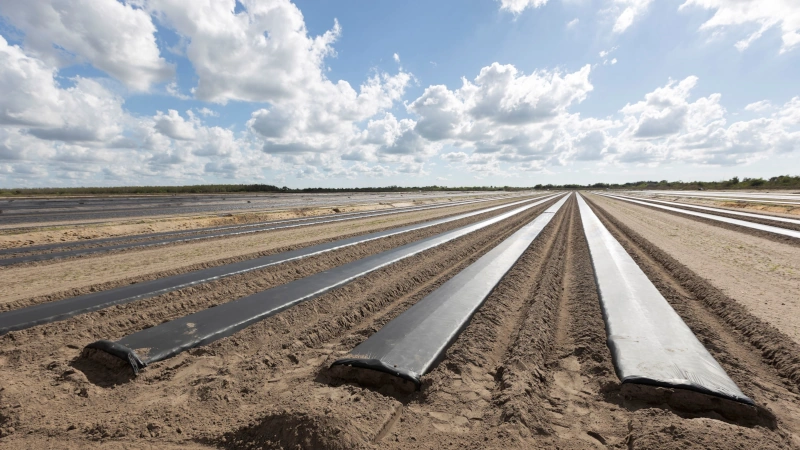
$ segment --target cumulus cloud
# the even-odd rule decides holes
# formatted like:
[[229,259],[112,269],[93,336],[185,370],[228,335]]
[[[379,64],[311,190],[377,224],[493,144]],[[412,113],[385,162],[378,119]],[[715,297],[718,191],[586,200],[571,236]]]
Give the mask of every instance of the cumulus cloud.
[[0,14],[8,18],[10,22],[24,33],[24,46],[26,50],[51,66],[61,67],[75,63],[87,62],[122,82],[131,89],[142,91],[147,90],[152,84],[168,80],[174,73],[174,68],[161,57],[154,35],[156,30],[150,16],[146,11],[115,0],[42,0],[32,1],[0,0]]
[[644,14],[652,0],[613,0],[611,7],[612,12],[616,13],[616,19],[612,31],[615,33],[622,33],[628,29],[634,22],[638,18]]
[[218,117],[219,113],[212,110],[206,107],[203,107],[197,110],[201,115],[202,115],[206,117]]
[[528,8],[537,8],[542,6],[546,4],[548,0],[499,0],[500,4],[500,9],[508,11],[514,14],[519,14]]
[[[476,77],[475,82],[463,81],[463,88],[452,91],[442,86],[431,86],[407,108],[417,115],[416,131],[426,139],[460,149],[442,154],[441,158],[455,168],[483,176],[504,172],[542,171],[579,162],[590,162],[597,166],[656,165],[672,161],[716,165],[744,164],[773,154],[795,151],[800,147],[800,98],[793,99],[767,116],[752,120],[729,123],[719,93],[693,99],[692,94],[700,79],[691,76],[681,80],[672,80],[644,95],[643,99],[623,106],[616,117],[602,119],[584,118],[569,110],[593,89],[589,79],[589,67],[576,72],[565,74],[539,73],[522,82],[525,75],[515,74],[511,79],[500,77]],[[508,120],[510,111],[548,104],[547,114],[523,114],[528,120]],[[760,102],[747,107],[754,111],[765,111],[768,104]],[[499,67],[488,66],[481,73],[502,72]],[[506,99],[529,99],[523,103]],[[484,107],[489,98],[493,107]]]
[[746,105],[745,110],[749,111],[758,112],[763,112],[772,108],[772,104],[766,100],[763,100],[755,102]]
[[245,134],[237,136],[229,129],[205,126],[191,110],[183,116],[174,110],[158,113],[152,117],[135,117],[124,111],[122,98],[95,80],[79,77],[69,80],[71,86],[61,87],[55,77],[57,69],[0,37],[0,90],[6,94],[0,97],[0,160],[8,174],[3,181],[17,185],[30,185],[30,181],[48,184],[83,183],[87,180],[101,180],[115,184],[126,183],[144,183],[147,179],[202,180],[207,176],[223,177],[242,176],[259,179],[265,167],[280,167],[280,163],[261,152],[260,146]]
[[567,29],[571,29],[575,28],[578,24],[580,19],[576,18],[566,23],[566,27]]
[[75,86],[65,89],[59,87],[54,77],[55,70],[47,66],[43,61],[25,54],[20,47],[9,45],[4,38],[0,35],[0,90],[4,93],[0,98],[0,125],[13,125],[30,127],[28,132],[42,139],[68,141],[100,141],[110,139],[120,132],[119,122],[123,114],[122,107],[122,99],[110,92],[94,80],[78,77],[73,80]]
[[[417,98],[405,99],[407,87],[416,80],[400,66],[394,74],[374,70],[358,85],[327,79],[325,59],[335,56],[333,45],[341,31],[337,23],[320,36],[310,36],[298,8],[287,0],[243,1],[226,0],[188,5],[178,0],[141,0],[117,5],[126,11],[119,20],[143,15],[177,31],[182,50],[197,70],[197,85],[192,92],[195,98],[221,104],[231,101],[258,102],[246,123],[225,128],[204,123],[219,112],[204,106],[188,110],[166,109],[140,117],[124,111],[124,99],[110,88],[116,83],[81,77],[67,79],[57,76],[61,67],[76,60],[105,65],[99,54],[58,44],[70,41],[54,31],[44,39],[49,47],[40,49],[27,28],[23,45],[11,45],[0,36],[0,136],[0,170],[6,183],[19,184],[26,176],[78,184],[97,179],[112,184],[170,180],[198,183],[215,179],[261,180],[267,171],[274,180],[290,174],[309,180],[397,176],[425,176],[436,164],[480,178],[491,175],[524,176],[524,172],[545,172],[575,164],[603,166],[656,165],[673,161],[719,165],[742,164],[774,154],[797,151],[800,144],[800,97],[775,106],[765,100],[745,106],[754,120],[730,121],[719,93],[699,97],[692,95],[700,80],[692,76],[679,80],[670,80],[606,118],[583,117],[575,108],[593,92],[591,64],[572,69],[537,70],[526,74],[510,64],[493,63],[462,79],[457,86],[428,85]],[[650,0],[608,0],[616,32],[624,32],[647,10]],[[116,69],[102,69],[137,90],[165,80],[147,71],[139,72],[140,85],[128,78],[121,61]],[[501,8],[517,14],[527,7],[541,7],[545,1],[502,1]],[[143,25],[130,45],[145,45],[154,32]],[[189,97],[174,83],[166,83],[163,91],[180,98]],[[600,52],[603,64],[614,64],[613,48]],[[46,0],[26,8],[33,11],[62,2]],[[126,70],[133,72],[148,65],[133,59]],[[19,15],[15,23],[33,23],[29,16]],[[156,48],[147,61],[162,61]],[[59,12],[58,20],[68,24],[68,16]]]
[[154,129],[160,133],[170,138],[180,140],[194,140],[196,137],[196,132],[193,121],[193,115],[190,110],[186,113],[190,116],[188,121],[182,118],[176,110],[168,110],[168,115],[158,110],[155,120]]
[[461,88],[452,91],[443,86],[429,86],[421,96],[410,104],[408,110],[420,116],[415,130],[424,137],[431,140],[458,139],[471,141],[480,140],[498,132],[497,127],[533,124],[546,121],[566,111],[569,105],[582,101],[593,88],[588,79],[591,68],[587,65],[573,73],[562,75],[557,72],[535,72],[529,75],[521,74],[514,66],[495,63],[490,66],[484,67],[472,82],[465,79]]
[[188,2],[181,0],[147,0],[146,6],[159,20],[187,39],[186,56],[191,62],[198,77],[198,84],[194,91],[194,96],[201,100],[219,103],[235,100],[259,102],[273,102],[317,94],[312,88],[326,82],[321,68],[325,57],[334,55],[333,44],[341,32],[339,24],[335,22],[330,30],[317,37],[309,36],[301,11],[288,0],[241,0],[242,10],[236,13],[236,1]]
[[330,82],[320,83],[316,88],[321,91],[312,99],[301,98],[277,103],[270,108],[265,108],[255,111],[247,123],[248,128],[265,140],[263,148],[266,153],[318,152],[346,151],[353,140],[357,139],[360,131],[356,123],[364,121],[389,108],[402,97],[410,78],[409,74],[401,72],[395,75],[379,74],[369,78],[356,92],[347,82],[341,81],[335,84]]
[[800,146],[800,132],[796,131],[800,116],[800,101],[796,98],[788,102],[771,115],[748,121],[739,121],[728,124],[725,109],[721,104],[721,95],[717,93],[691,101],[690,95],[698,80],[695,76],[679,81],[672,81],[646,95],[644,101],[626,105],[620,112],[624,115],[625,129],[614,138],[620,151],[617,159],[621,162],[651,162],[678,161],[702,164],[727,165],[747,163],[773,154],[797,150]]
[[645,100],[632,104],[627,104],[620,112],[631,118],[636,117],[635,121],[631,123],[632,132],[635,137],[644,138],[654,138],[676,133],[683,128],[688,117],[689,107],[687,100],[690,91],[697,84],[697,77],[691,76],[678,83],[671,81],[665,86],[645,95]]
[[681,10],[696,7],[715,11],[714,15],[700,26],[702,30],[711,30],[719,28],[739,27],[745,29],[750,29],[754,24],[757,28],[735,44],[737,49],[743,51],[749,47],[751,43],[759,38],[768,30],[774,27],[779,27],[781,32],[782,44],[780,51],[782,53],[792,50],[800,43],[800,8],[795,0],[687,0],[678,8]]

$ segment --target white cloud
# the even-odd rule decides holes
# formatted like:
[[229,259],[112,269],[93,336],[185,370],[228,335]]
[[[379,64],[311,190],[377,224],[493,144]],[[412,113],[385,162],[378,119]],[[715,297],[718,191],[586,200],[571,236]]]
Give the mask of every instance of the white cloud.
[[528,8],[537,8],[542,6],[546,4],[548,0],[500,0],[500,9],[508,11],[514,14],[519,14]]
[[288,0],[242,0],[243,10],[234,14],[236,3],[232,0],[209,2],[188,2],[181,0],[147,0],[147,7],[163,23],[172,28],[187,40],[186,55],[191,62],[198,77],[198,84],[194,91],[194,96],[201,100],[222,103],[232,100],[267,102],[285,101],[304,96],[310,98],[320,94],[318,87],[330,82],[324,78],[322,67],[324,58],[335,54],[332,45],[341,32],[338,23],[334,23],[332,29],[319,36],[309,37],[301,11]]
[[599,52],[599,56],[602,58],[604,58],[608,56],[616,50],[617,50],[618,47],[616,45],[608,50],[603,50]]
[[[124,99],[109,88],[114,83],[79,77],[67,80],[56,76],[64,57],[36,50],[33,45],[13,46],[0,36],[0,169],[5,183],[21,184],[25,180],[56,180],[62,184],[85,184],[95,179],[110,184],[160,182],[164,179],[185,183],[227,179],[280,179],[290,174],[310,180],[397,176],[423,176],[437,165],[476,176],[524,176],[523,172],[544,172],[582,162],[600,168],[607,166],[656,165],[674,161],[716,165],[740,164],[800,148],[800,97],[775,107],[765,100],[745,106],[757,118],[730,123],[720,93],[694,98],[697,76],[669,82],[624,106],[612,117],[597,119],[576,114],[575,107],[592,93],[591,64],[572,71],[542,70],[524,74],[511,64],[490,64],[452,88],[442,85],[428,86],[418,98],[402,102],[413,76],[400,68],[393,74],[374,71],[359,86],[326,78],[324,59],[334,55],[333,44],[340,31],[338,25],[318,38],[309,36],[299,10],[286,0],[244,1],[242,11],[234,15],[234,0],[187,5],[176,0],[141,0],[149,12],[177,31],[187,56],[197,69],[198,83],[193,96],[221,104],[231,100],[259,102],[245,126],[236,123],[229,128],[205,125],[204,121],[220,114],[206,106],[189,110],[166,109],[143,117],[124,112]],[[633,10],[631,24],[644,13],[650,1],[614,0],[609,14],[619,23],[627,9]],[[616,64],[615,47],[599,53],[604,64]],[[542,2],[508,2],[508,9],[542,6]],[[163,88],[173,96],[186,97],[173,82]],[[393,109],[402,103],[407,110],[401,116]]]
[[575,18],[568,22],[567,21],[566,27],[567,29],[571,29],[575,28],[578,24],[579,23],[579,19],[577,18]]
[[205,117],[218,117],[219,113],[212,110],[206,107],[201,107],[203,108],[197,109],[198,113],[199,113]]
[[781,31],[782,44],[780,52],[783,53],[793,49],[800,43],[800,7],[796,0],[686,0],[678,9],[682,10],[693,6],[716,11],[714,15],[701,26],[701,30],[712,30],[717,28],[753,26],[759,27],[754,31],[750,32],[745,38],[737,42],[736,47],[741,51],[747,49],[751,43],[762,36],[765,31],[774,27],[779,27]]
[[[527,171],[546,172],[550,168],[591,161],[596,167],[642,165],[654,166],[674,161],[707,165],[731,165],[748,163],[772,154],[800,150],[800,98],[793,99],[770,116],[748,121],[728,123],[719,93],[691,100],[691,93],[700,80],[692,76],[679,81],[671,81],[645,95],[643,100],[625,105],[617,118],[600,119],[583,118],[569,110],[592,90],[588,67],[566,75],[542,72],[528,76],[518,74],[509,66],[494,65],[484,68],[474,82],[464,80],[462,89],[450,90],[443,86],[431,86],[407,108],[418,116],[415,131],[422,137],[458,149],[440,155],[455,170],[465,170],[479,177]],[[529,114],[527,109],[533,106],[551,105],[545,114]],[[509,117],[524,117],[531,120],[509,120]],[[749,109],[762,109],[764,104],[759,103]],[[527,111],[519,115],[509,113],[518,110]],[[511,77],[499,76],[506,72],[515,74]],[[528,99],[521,103],[507,99]]]
[[187,100],[191,98],[191,97],[185,94],[181,93],[178,87],[177,82],[173,81],[165,86],[166,92],[171,96],[183,100]]
[[745,110],[749,111],[758,112],[763,112],[772,108],[772,104],[767,100],[762,100],[746,105]]
[[441,157],[452,164],[459,164],[477,176],[502,173],[501,163],[511,163],[519,170],[540,170],[545,161],[555,161],[561,153],[570,150],[564,143],[570,139],[562,125],[576,119],[568,111],[569,107],[583,100],[593,88],[588,79],[591,68],[587,65],[573,73],[540,71],[527,75],[520,73],[514,66],[495,63],[482,69],[473,81],[463,80],[461,89],[450,90],[444,86],[429,86],[421,96],[408,105],[408,111],[418,116],[414,132],[426,140],[463,149],[445,154]]
[[421,96],[409,105],[408,110],[421,116],[415,128],[424,137],[431,140],[452,139],[456,138],[471,140],[492,135],[498,126],[524,125],[543,122],[564,112],[570,104],[582,101],[593,88],[588,79],[590,68],[588,64],[578,71],[563,76],[559,73],[541,71],[526,75],[519,73],[514,66],[495,63],[482,69],[473,82],[464,79],[462,88],[452,91],[443,86],[429,86]]
[[645,95],[645,100],[634,104],[629,104],[622,108],[621,112],[629,118],[636,118],[629,121],[631,134],[638,138],[655,138],[677,133],[685,126],[688,117],[689,107],[687,99],[691,90],[697,83],[697,77],[691,76],[678,83],[671,81],[665,86]]
[[612,31],[615,33],[621,33],[627,30],[632,25],[634,21],[645,13],[652,0],[614,0],[611,7],[612,11],[616,11],[618,15],[615,21]]
[[408,73],[401,72],[396,75],[378,74],[368,79],[357,92],[346,82],[341,81],[336,84],[330,82],[322,83],[316,87],[321,90],[313,99],[301,97],[295,100],[277,103],[269,108],[260,109],[254,112],[247,124],[250,129],[264,139],[264,151],[268,153],[319,152],[344,151],[349,149],[350,141],[357,138],[359,131],[356,123],[364,121],[389,108],[403,97],[405,88],[412,77]]
[[206,127],[191,110],[183,117],[175,109],[157,113],[154,117],[134,117],[122,110],[123,99],[107,89],[96,80],[77,77],[71,80],[72,87],[61,87],[55,80],[56,69],[40,59],[25,53],[20,47],[10,45],[0,36],[0,91],[7,94],[0,97],[0,162],[8,175],[3,182],[18,185],[43,184],[47,185],[80,184],[102,182],[114,184],[141,184],[150,179],[158,182],[166,178],[188,182],[206,180],[208,176],[227,178],[241,176],[256,179],[263,177],[262,170],[267,167],[281,169],[281,164],[261,151],[260,145],[246,135],[236,136],[231,130],[217,127]]
[[54,78],[55,70],[48,67],[43,61],[27,55],[17,46],[12,46],[0,35],[0,93],[0,125],[12,125],[29,127],[29,133],[46,140],[79,141],[101,141],[113,137],[122,130],[118,123],[122,116],[122,99],[114,95],[94,80],[79,77],[72,80],[75,86],[61,90]]
[[161,57],[154,36],[156,29],[147,11],[113,0],[38,0],[34,1],[0,0],[0,11],[16,27],[25,33],[24,44],[26,51],[44,61],[50,66],[63,66],[75,63],[87,62],[117,79],[133,90],[146,91],[152,84],[168,80],[173,76],[174,68]]
[[154,129],[165,136],[178,140],[194,140],[196,137],[195,125],[193,122],[193,116],[190,110],[187,112],[189,116],[189,121],[183,119],[176,110],[169,109],[166,115],[159,110],[154,118],[155,122]]
[[800,132],[795,131],[800,120],[800,101],[796,97],[770,116],[727,124],[726,111],[720,103],[721,94],[714,94],[699,98],[693,102],[689,100],[691,91],[699,80],[695,77],[688,77],[680,82],[672,81],[645,96],[645,100],[632,105],[627,105],[620,111],[624,115],[625,129],[615,137],[615,144],[620,150],[615,159],[620,162],[639,162],[660,163],[666,161],[691,162],[701,164],[728,165],[748,163],[772,154],[800,150]]

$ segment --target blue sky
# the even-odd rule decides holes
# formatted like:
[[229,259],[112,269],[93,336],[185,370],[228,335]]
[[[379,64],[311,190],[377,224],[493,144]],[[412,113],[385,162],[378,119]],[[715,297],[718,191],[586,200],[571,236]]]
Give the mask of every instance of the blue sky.
[[642,179],[714,179],[800,173],[800,9],[794,0],[515,0],[360,2],[256,0],[187,2],[176,0],[42,0],[35,2],[0,0],[0,91],[10,93],[0,98],[0,187],[229,183],[263,183],[292,186],[469,185],[520,185],[630,181]]

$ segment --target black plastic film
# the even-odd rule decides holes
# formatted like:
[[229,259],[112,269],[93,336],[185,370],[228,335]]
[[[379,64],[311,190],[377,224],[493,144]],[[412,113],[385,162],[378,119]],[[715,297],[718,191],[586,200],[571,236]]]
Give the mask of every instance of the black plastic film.
[[513,266],[568,199],[567,195],[490,251],[378,331],[351,351],[348,357],[335,361],[332,365],[345,365],[380,371],[420,384],[420,377],[433,369],[500,281]]
[[655,203],[680,208],[690,208],[696,210],[707,211],[710,213],[718,213],[757,219],[791,224],[796,225],[800,225],[800,219],[787,218],[778,216],[752,213],[719,208],[708,207],[699,205],[665,201],[653,199],[646,199],[616,194],[617,195],[608,195],[609,197],[622,199],[635,200],[639,200],[651,203]]
[[603,225],[579,194],[578,202],[585,235],[588,242],[608,338],[608,343],[617,373],[621,381],[693,390],[750,404],[752,400],[743,394],[735,383],[696,337],[627,252]]
[[[125,249],[160,246],[216,238],[258,233],[289,228],[293,228],[389,215],[455,206],[473,202],[465,202],[457,204],[437,205],[406,208],[401,210],[377,211],[311,218],[297,219],[290,219],[265,223],[257,226],[247,225],[237,226],[230,229],[221,228],[210,234],[206,231],[202,231],[203,234],[192,234],[187,236],[191,231],[184,231],[182,236],[153,240],[141,241],[142,236],[136,236],[124,238],[108,238],[127,242],[99,247],[91,247],[28,255],[16,256],[0,259],[0,266],[7,266],[21,263],[90,255]],[[19,249],[8,249],[13,251],[28,252],[38,249],[24,247]],[[65,245],[91,245],[92,241],[83,241],[76,243],[70,243]],[[488,200],[478,200],[477,202],[483,202]]]
[[[115,342],[113,356],[129,358],[132,354],[145,364],[165,359],[194,347],[205,345],[234,333],[254,323],[270,317],[299,303],[312,299],[376,270],[512,217],[552,199],[548,197],[487,219],[371,256],[282,285],[134,333]],[[89,346],[101,349],[94,343]]]
[[[739,226],[758,230],[800,239],[800,231],[783,228],[726,217],[705,213],[653,203],[653,201],[645,201],[619,196],[602,194],[603,196],[642,205],[702,218],[726,223]],[[771,218],[767,220],[775,220]]]
[[81,314],[156,296],[172,291],[216,280],[222,278],[300,259],[386,237],[430,227],[529,202],[534,199],[528,199],[421,223],[349,238],[264,257],[162,278],[120,287],[106,291],[98,292],[13,310],[0,313],[0,335],[13,331],[62,320]]

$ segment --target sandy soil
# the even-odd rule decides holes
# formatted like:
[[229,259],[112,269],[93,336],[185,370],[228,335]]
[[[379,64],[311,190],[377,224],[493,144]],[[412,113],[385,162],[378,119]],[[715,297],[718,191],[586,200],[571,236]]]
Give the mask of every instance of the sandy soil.
[[[4,309],[3,305],[34,297],[34,302],[47,301],[151,279],[283,251],[352,235],[360,234],[503,204],[511,200],[502,200],[453,207],[369,218],[293,229],[280,230],[202,241],[118,252],[64,260],[55,260],[0,268],[0,284],[4,292],[0,300],[0,310]],[[16,302],[15,307],[24,305]]]
[[254,212],[238,212],[227,214],[212,213],[190,217],[181,216],[173,217],[147,217],[109,221],[93,224],[76,225],[68,223],[54,225],[0,229],[0,249],[23,247],[44,244],[123,236],[133,236],[142,234],[169,231],[187,231],[199,228],[253,223],[265,221],[298,218],[332,214],[378,210],[468,200],[472,197],[441,198],[419,199],[408,201],[384,202],[348,205],[335,205],[323,207],[285,209]]
[[686,217],[633,204],[597,196],[590,196],[594,201],[633,230],[678,260],[727,295],[744,306],[754,315],[771,324],[800,344],[800,252],[797,248],[748,234],[742,231],[712,226]]
[[[369,387],[328,368],[332,362],[457,273],[538,214],[546,205],[373,273],[346,286],[256,324],[232,336],[148,367],[137,379],[79,354],[85,344],[99,338],[115,338],[187,312],[284,280],[296,268],[275,268],[269,274],[177,293],[3,336],[0,342],[0,444],[5,448],[302,448],[327,449],[374,448],[487,448],[758,449],[800,448],[800,363],[795,343],[762,323],[745,309],[736,310],[739,326],[732,326],[720,303],[727,295],[669,257],[665,251],[617,221],[610,201],[595,203],[596,212],[744,392],[760,406],[747,408],[685,391],[620,385],[611,363],[591,265],[575,200],[569,201],[492,294],[435,370],[426,376],[421,391],[407,393],[390,384]],[[323,270],[329,262],[322,261],[308,271]]]

